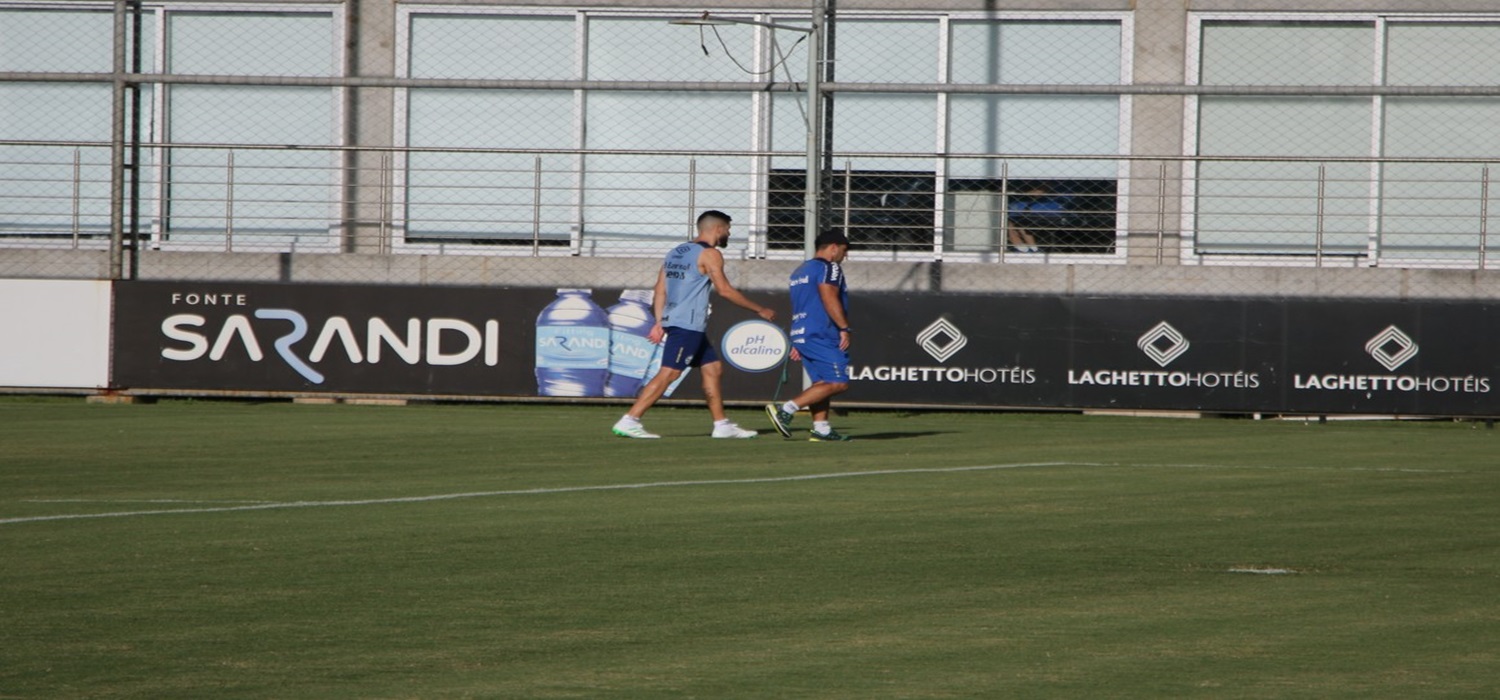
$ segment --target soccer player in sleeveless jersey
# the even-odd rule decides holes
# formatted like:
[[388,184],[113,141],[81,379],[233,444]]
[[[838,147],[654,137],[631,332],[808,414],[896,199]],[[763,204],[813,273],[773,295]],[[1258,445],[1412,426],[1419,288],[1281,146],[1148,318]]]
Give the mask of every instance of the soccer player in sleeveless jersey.
[[639,419],[664,395],[667,388],[687,367],[697,367],[702,378],[704,395],[714,424],[711,433],[713,438],[754,438],[758,432],[743,429],[726,418],[721,389],[723,362],[706,335],[710,288],[721,297],[771,322],[776,317],[773,310],[755,303],[733,287],[724,272],[724,259],[719,249],[728,246],[732,217],[720,211],[711,210],[701,213],[696,222],[696,238],[673,248],[666,256],[654,288],[653,309],[657,321],[649,333],[649,340],[663,345],[662,368],[640,391],[632,407],[613,427],[612,432],[620,437],[653,439],[661,437],[646,430]]

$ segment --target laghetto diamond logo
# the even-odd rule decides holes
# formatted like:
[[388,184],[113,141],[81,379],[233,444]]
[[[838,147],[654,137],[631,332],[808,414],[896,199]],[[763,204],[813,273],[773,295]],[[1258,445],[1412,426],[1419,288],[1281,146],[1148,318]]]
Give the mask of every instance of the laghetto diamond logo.
[[1408,336],[1393,324],[1381,332],[1367,342],[1365,349],[1372,357],[1389,371],[1393,371],[1408,361],[1418,353],[1418,345]]
[[944,318],[940,318],[917,334],[916,339],[920,346],[938,362],[944,362],[966,346],[967,338],[958,328]]
[[1188,350],[1191,345],[1182,333],[1164,321],[1155,326],[1139,338],[1137,344],[1140,349],[1160,366],[1165,367]]

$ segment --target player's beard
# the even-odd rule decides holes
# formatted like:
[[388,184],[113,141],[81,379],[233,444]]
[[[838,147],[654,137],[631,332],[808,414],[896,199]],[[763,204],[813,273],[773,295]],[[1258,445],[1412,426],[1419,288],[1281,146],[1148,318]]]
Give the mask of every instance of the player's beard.
[[727,234],[718,240],[716,247],[721,248],[727,248],[729,237]]

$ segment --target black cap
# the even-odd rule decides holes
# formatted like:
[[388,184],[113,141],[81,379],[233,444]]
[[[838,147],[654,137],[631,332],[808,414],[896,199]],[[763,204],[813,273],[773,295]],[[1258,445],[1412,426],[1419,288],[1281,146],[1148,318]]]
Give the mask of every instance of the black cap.
[[815,249],[820,249],[828,245],[841,245],[848,246],[850,242],[841,230],[833,229],[820,232],[815,240]]

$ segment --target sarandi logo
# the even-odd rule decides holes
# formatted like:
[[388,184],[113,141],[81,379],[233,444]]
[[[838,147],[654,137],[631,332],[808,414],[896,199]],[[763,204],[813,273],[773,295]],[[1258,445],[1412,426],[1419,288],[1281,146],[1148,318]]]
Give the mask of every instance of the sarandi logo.
[[[888,366],[862,366],[850,369],[852,379],[869,381],[1004,384],[1031,384],[1036,382],[1035,369],[1016,367]],[[916,334],[915,339],[917,345],[938,363],[945,364],[968,345],[969,339],[957,326],[946,318],[940,317]]]
[[[160,325],[161,335],[167,339],[160,352],[162,359],[180,362],[221,361],[232,353],[241,353],[254,363],[266,359],[266,342],[283,363],[312,384],[323,384],[326,376],[315,366],[335,355],[352,364],[380,364],[388,353],[407,365],[452,366],[466,364],[481,357],[486,366],[499,365],[499,321],[487,320],[481,328],[465,320],[453,318],[411,318],[391,322],[377,316],[357,320],[337,315],[328,317],[315,326],[298,310],[286,308],[251,308],[246,294],[218,294],[212,295],[173,293],[170,300],[173,306],[246,306],[245,313],[231,313],[217,321],[199,313],[178,313],[167,316]],[[311,337],[311,347],[303,342]]]
[[1182,332],[1164,320],[1149,329],[1135,340],[1137,348],[1163,370],[1091,369],[1068,369],[1068,384],[1103,386],[1139,386],[1201,389],[1206,388],[1259,388],[1260,380],[1258,373],[1243,371],[1167,371],[1166,367],[1188,352],[1192,344]]
[[1365,392],[1367,397],[1382,392],[1488,393],[1490,389],[1490,377],[1471,374],[1463,376],[1427,376],[1412,374],[1393,374],[1419,354],[1419,344],[1396,325],[1391,325],[1370,338],[1364,345],[1365,352],[1390,374],[1293,374],[1295,389]]

